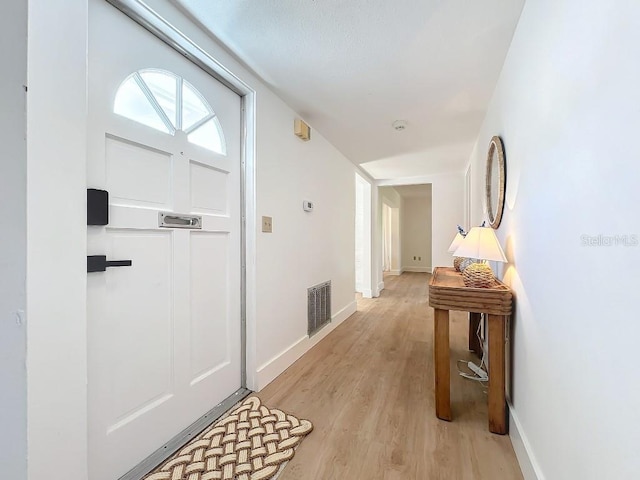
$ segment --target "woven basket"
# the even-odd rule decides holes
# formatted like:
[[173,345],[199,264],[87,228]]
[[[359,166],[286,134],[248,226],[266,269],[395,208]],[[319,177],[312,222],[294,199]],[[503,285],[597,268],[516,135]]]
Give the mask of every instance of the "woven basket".
[[472,263],[465,268],[462,273],[464,283],[467,287],[480,288],[489,288],[495,285],[496,283],[495,277],[489,265],[482,263]]
[[463,257],[455,257],[454,255],[453,260],[453,265],[456,271],[461,272],[461,263],[466,259]]

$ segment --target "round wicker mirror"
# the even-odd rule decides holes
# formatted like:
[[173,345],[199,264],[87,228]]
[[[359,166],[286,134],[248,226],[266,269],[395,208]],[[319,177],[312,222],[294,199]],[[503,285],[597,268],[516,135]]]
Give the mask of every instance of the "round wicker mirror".
[[499,136],[494,136],[490,142],[487,159],[486,168],[486,205],[489,223],[492,228],[497,229],[500,224],[504,208],[504,204],[506,177],[504,150],[502,141]]

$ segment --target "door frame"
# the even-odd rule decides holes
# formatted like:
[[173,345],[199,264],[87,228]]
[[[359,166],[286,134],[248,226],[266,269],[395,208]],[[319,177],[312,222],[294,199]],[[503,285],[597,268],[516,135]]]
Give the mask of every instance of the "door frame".
[[167,20],[140,0],[105,0],[197,66],[240,96],[241,102],[241,265],[241,387],[253,390],[255,386],[255,334],[256,330],[255,319],[255,271],[256,233],[254,228],[246,228],[256,224],[255,177],[255,169],[256,91],[220,63]]
[[[355,172],[355,195],[358,196],[358,185],[362,186],[360,202],[363,211],[362,238],[362,263],[360,267],[362,271],[362,282],[360,290],[356,289],[366,298],[372,298],[374,295],[374,289],[372,283],[372,234],[371,222],[372,214],[372,186],[359,172]],[[358,202],[358,198],[356,198],[355,206],[357,211]]]

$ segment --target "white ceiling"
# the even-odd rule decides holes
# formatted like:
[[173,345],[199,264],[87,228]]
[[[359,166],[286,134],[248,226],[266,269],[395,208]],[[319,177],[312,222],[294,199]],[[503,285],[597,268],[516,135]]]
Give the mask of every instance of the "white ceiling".
[[[525,0],[174,0],[206,27],[242,61],[266,81],[275,92],[354,163],[360,164],[375,178],[398,178],[461,170],[466,165],[477,136]],[[408,128],[400,133],[390,126],[397,119],[407,120]]]

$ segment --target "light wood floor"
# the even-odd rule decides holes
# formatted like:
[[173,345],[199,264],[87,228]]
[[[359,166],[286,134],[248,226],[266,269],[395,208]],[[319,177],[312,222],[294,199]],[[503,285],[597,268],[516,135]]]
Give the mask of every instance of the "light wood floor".
[[455,374],[456,359],[473,359],[467,348],[467,315],[455,312],[451,313],[452,403],[454,422],[437,420],[434,411],[433,344],[433,310],[428,306],[427,293],[428,274],[406,273],[399,277],[385,277],[385,289],[379,299],[361,299],[358,303],[358,311],[257,395],[269,406],[282,409],[313,422],[315,429],[303,442],[279,479],[283,480],[464,479],[523,479],[509,437],[490,434],[487,428],[487,399],[482,387]]

